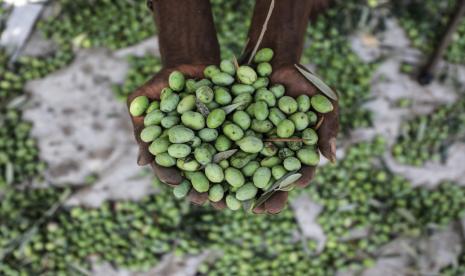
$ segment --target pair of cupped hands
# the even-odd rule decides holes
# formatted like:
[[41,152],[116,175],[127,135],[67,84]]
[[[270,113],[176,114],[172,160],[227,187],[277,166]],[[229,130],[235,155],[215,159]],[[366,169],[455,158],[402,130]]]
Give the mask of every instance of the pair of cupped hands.
[[[160,94],[162,89],[168,86],[168,77],[171,72],[175,70],[182,72],[186,77],[196,79],[204,78],[203,71],[208,64],[182,64],[168,68],[164,68],[143,85],[132,93],[128,99],[128,105],[135,97],[143,95],[146,96],[151,100],[159,100]],[[302,94],[306,94],[312,96],[319,93],[316,87],[303,77],[294,66],[294,64],[286,64],[278,67],[273,67],[274,71],[270,77],[271,83],[276,83],[283,84],[286,89],[286,95],[291,96],[295,98]],[[143,120],[143,116],[139,117],[131,117],[133,122],[135,136],[139,145],[139,150],[138,165],[151,165],[156,176],[163,182],[171,186],[177,186],[183,179],[181,172],[175,168],[168,168],[162,167],[156,164],[152,155],[148,150],[149,144],[140,140],[140,133],[144,127]],[[323,156],[332,161],[335,161],[336,137],[338,129],[338,107],[336,102],[332,102],[335,107],[333,111],[324,115],[323,119],[319,113],[319,121],[323,120],[320,126],[317,130],[319,137],[318,147]],[[288,192],[284,191],[280,191],[275,193],[264,203],[253,210],[256,213],[278,213],[283,209],[286,204],[288,196]],[[306,166],[301,169],[302,176],[296,183],[296,187],[304,187],[308,185],[314,176],[316,167]],[[195,204],[201,205],[208,201],[208,193],[198,193],[192,188],[187,198]],[[226,207],[224,200],[217,202],[211,202],[212,206],[218,209],[222,209]],[[220,62],[218,59],[216,65]]]

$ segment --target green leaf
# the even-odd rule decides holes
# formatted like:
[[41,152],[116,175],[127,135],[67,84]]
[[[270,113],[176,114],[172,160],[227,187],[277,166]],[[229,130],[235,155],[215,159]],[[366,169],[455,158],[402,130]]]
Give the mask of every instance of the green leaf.
[[254,206],[254,204],[255,200],[253,199],[245,201],[242,202],[243,211],[244,210],[246,212],[251,212],[253,210]]
[[[235,55],[233,55],[233,63],[235,67],[236,72],[237,71],[239,67],[239,64],[237,59]],[[245,49],[244,47],[243,52]]]
[[14,178],[14,168],[12,163],[10,162],[9,161],[6,165],[5,174],[5,179],[7,184],[9,185],[13,184]]
[[282,180],[278,188],[279,190],[283,190],[290,186],[293,186],[294,183],[302,177],[302,174],[298,173],[294,173],[296,174],[289,175],[286,179]]
[[318,76],[307,68],[302,65],[298,64],[294,64],[295,68],[310,82],[315,86],[324,94],[331,99],[335,101],[338,101],[338,96],[336,92],[332,89]]
[[408,210],[404,208],[400,208],[396,210],[397,213],[403,217],[409,222],[412,223],[416,223],[417,221],[414,215]]
[[295,188],[295,184],[292,184],[288,185],[285,187],[277,189],[280,191],[284,191],[288,192],[293,190]]
[[225,106],[222,108],[225,112],[227,115],[231,113],[237,109],[238,108],[246,104],[246,102],[244,101],[242,102],[240,102],[232,104],[231,105]]
[[[280,188],[281,183],[285,183],[286,185],[290,185],[293,183],[303,175],[296,173],[298,171],[292,171],[294,172],[290,172],[282,177],[269,187],[269,189],[262,194],[257,200],[253,208],[257,207],[261,205],[272,196],[275,192],[279,191],[279,186]],[[299,176],[296,180],[296,175],[300,175]],[[293,181],[289,183],[289,180],[293,180]]]
[[17,97],[10,101],[7,106],[10,109],[18,109],[22,107],[26,104],[27,100],[27,97],[24,95]]
[[233,150],[223,151],[225,152],[220,152],[214,155],[212,163],[218,163],[229,158],[235,154],[238,150],[239,149],[231,149]]

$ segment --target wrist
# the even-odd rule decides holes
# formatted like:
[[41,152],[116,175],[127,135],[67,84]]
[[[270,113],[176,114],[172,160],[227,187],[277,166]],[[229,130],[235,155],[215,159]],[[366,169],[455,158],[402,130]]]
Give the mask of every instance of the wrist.
[[172,51],[165,51],[164,54],[161,54],[162,58],[162,62],[163,68],[168,69],[172,69],[181,67],[185,67],[189,65],[191,66],[198,67],[206,66],[214,64],[219,64],[219,57],[211,56],[211,54],[205,53],[197,53],[197,56],[181,55],[177,51],[170,52]]

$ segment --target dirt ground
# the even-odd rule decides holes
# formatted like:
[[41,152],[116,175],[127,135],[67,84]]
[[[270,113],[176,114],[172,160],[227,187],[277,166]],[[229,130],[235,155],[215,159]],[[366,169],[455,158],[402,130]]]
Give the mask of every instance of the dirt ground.
[[[34,123],[32,134],[38,139],[42,159],[50,165],[45,174],[46,183],[57,185],[86,185],[90,176],[96,176],[94,183],[69,199],[68,204],[83,204],[96,207],[105,200],[126,198],[135,199],[152,192],[150,170],[136,166],[137,150],[125,104],[116,100],[111,89],[113,83],[122,83],[128,70],[127,55],[158,54],[158,46],[154,37],[135,46],[115,52],[101,49],[80,51],[72,64],[42,79],[31,81],[26,85],[30,101],[24,117]],[[399,72],[400,62],[407,60],[415,62],[421,60],[421,54],[409,46],[409,42],[402,30],[395,21],[390,21],[386,32],[376,37],[377,45],[367,45],[364,38],[366,34],[355,35],[352,39],[352,46],[356,53],[365,60],[370,60],[383,56],[384,60],[375,73],[372,82],[372,94],[374,98],[366,106],[374,112],[374,128],[356,130],[350,136],[348,143],[368,139],[378,133],[386,137],[389,144],[393,144],[401,122],[414,115],[426,112],[441,103],[454,101],[457,97],[454,85],[435,83],[424,88],[406,75]],[[384,255],[394,256],[379,259],[375,267],[365,271],[364,275],[408,275],[407,265],[416,264],[424,274],[434,275],[440,267],[453,261],[463,243],[459,225],[455,224],[422,240],[397,240],[381,249]],[[431,162],[420,168],[402,166],[396,163],[388,151],[385,155],[388,166],[393,172],[405,176],[415,185],[432,187],[444,180],[453,180],[465,186],[465,144],[459,143],[450,148],[450,156],[445,164]],[[94,275],[187,275],[192,275],[200,260],[207,257],[211,252],[185,260],[178,260],[168,255],[160,266],[145,274],[123,271],[116,271],[108,265],[95,266]],[[325,242],[325,235],[315,220],[322,208],[305,197],[292,203],[298,222],[306,236],[317,239],[322,248]],[[26,48],[26,52],[37,54],[50,48],[35,34]],[[394,105],[399,98],[413,99],[413,108],[399,108]],[[458,66],[453,70],[465,83],[465,68]],[[338,157],[344,156],[343,150],[338,150]],[[340,275],[352,275],[349,271]]]

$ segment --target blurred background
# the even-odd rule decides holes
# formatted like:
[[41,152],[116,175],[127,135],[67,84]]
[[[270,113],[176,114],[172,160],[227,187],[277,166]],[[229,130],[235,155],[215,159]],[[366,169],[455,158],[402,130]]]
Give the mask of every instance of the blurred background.
[[[437,44],[455,7],[455,0],[336,0],[330,9],[309,25],[302,63],[307,64],[340,92],[342,130],[338,142],[338,161],[335,165],[323,163],[309,188],[292,191],[287,209],[275,216],[256,216],[242,212],[216,211],[207,206],[197,207],[174,199],[171,190],[156,180],[149,169],[136,166],[137,150],[125,104],[126,95],[160,69],[157,32],[144,0],[76,0],[34,1],[0,0],[0,235],[0,275],[465,275],[465,19],[461,22],[437,69],[437,77],[430,85],[420,86],[415,76]],[[254,2],[243,0],[211,0],[223,57],[239,56],[245,42]]]

